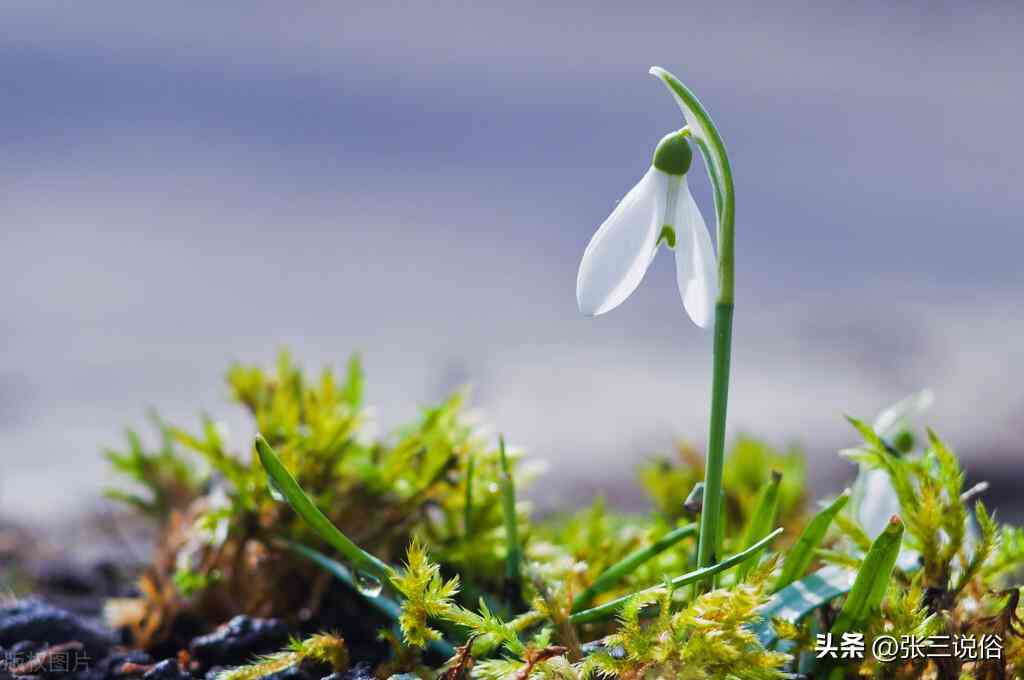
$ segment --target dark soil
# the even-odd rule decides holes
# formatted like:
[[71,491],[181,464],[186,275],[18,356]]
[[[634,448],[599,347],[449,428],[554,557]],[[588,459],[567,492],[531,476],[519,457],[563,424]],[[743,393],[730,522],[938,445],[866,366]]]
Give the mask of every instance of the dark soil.
[[[17,601],[0,609],[0,680],[47,680],[54,678],[81,680],[192,680],[196,678],[212,678],[225,669],[250,661],[256,656],[280,650],[297,631],[277,620],[252,618],[240,615],[208,634],[196,637],[188,645],[187,652],[163,659],[154,659],[150,654],[123,646],[120,636],[97,621],[68,611],[34,597]],[[267,676],[275,680],[316,680],[330,676],[330,680],[355,680],[371,677],[368,666],[362,665],[342,674],[332,674],[329,667],[306,663]]]
[[226,622],[185,620],[178,622],[169,640],[152,650],[132,649],[127,633],[110,629],[102,620],[103,604],[110,597],[137,596],[133,583],[147,551],[145,546],[112,546],[101,559],[83,560],[40,544],[30,532],[0,525],[0,680],[212,680],[220,671],[252,661],[257,656],[280,651],[290,639],[321,631],[337,632],[343,636],[356,666],[344,673],[333,673],[329,667],[306,663],[267,676],[274,680],[370,680],[372,668],[387,655],[387,646],[375,638],[374,631],[387,624],[377,620],[343,587],[329,590],[323,613],[316,619],[291,622],[238,615]]

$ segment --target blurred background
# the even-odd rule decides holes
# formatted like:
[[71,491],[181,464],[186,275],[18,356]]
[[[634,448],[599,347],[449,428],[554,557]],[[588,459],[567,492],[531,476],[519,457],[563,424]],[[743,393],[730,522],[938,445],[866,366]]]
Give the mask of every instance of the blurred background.
[[[110,475],[99,451],[120,442],[124,426],[143,426],[147,406],[191,427],[203,411],[227,422],[240,449],[253,428],[227,401],[222,375],[231,360],[270,364],[282,345],[312,369],[362,352],[379,429],[385,432],[458,387],[469,384],[480,416],[550,468],[532,496],[545,509],[601,493],[628,505],[636,502],[635,464],[683,439],[704,447],[710,378],[710,335],[689,323],[676,294],[672,258],[662,254],[628,303],[596,320],[576,312],[575,280],[580,254],[595,229],[646,168],[655,142],[682,120],[662,85],[645,73],[653,63],[672,69],[704,99],[729,145],[737,183],[738,283],[730,430],[805,448],[818,491],[837,487],[854,472],[835,452],[855,439],[842,414],[869,417],[914,390],[931,386],[938,398],[926,419],[967,459],[970,481],[989,478],[996,503],[1009,513],[1022,470],[1024,330],[1020,107],[1024,11],[1017,3],[632,3],[615,6],[551,3],[86,3],[9,0],[0,4],[0,343],[0,516],[30,523],[59,521],[94,505]],[[701,175],[695,191],[710,216],[709,186]]]

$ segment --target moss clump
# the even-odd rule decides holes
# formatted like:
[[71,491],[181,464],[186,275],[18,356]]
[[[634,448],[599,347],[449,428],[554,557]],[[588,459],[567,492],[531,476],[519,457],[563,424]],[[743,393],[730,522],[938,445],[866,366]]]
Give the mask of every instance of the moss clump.
[[[340,380],[329,368],[312,380],[283,352],[274,371],[238,364],[228,370],[227,381],[233,401],[242,406],[309,495],[346,534],[384,561],[397,561],[414,535],[421,536],[448,568],[472,571],[476,588],[500,589],[503,552],[498,452],[478,438],[462,412],[462,395],[455,395],[386,439],[368,439],[362,432],[367,418],[363,402],[364,374],[356,357]],[[128,451],[108,453],[116,469],[144,487],[141,493],[113,492],[160,523],[160,536],[154,561],[141,577],[142,606],[120,607],[138,642],[146,647],[164,639],[183,616],[217,623],[239,613],[294,619],[299,612],[315,618],[330,580],[315,565],[294,555],[280,540],[324,548],[323,541],[276,498],[254,453],[229,452],[221,426],[205,415],[198,433],[160,422],[161,448],[146,451],[137,435],[130,433]],[[466,509],[466,471],[472,459],[475,481],[472,508]],[[462,524],[469,520],[475,535],[469,542]]]

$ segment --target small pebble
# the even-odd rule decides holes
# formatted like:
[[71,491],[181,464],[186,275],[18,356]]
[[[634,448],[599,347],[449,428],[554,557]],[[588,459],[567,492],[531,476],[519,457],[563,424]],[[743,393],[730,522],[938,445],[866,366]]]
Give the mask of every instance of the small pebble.
[[287,642],[292,631],[285,623],[275,619],[258,619],[240,614],[210,634],[194,638],[189,645],[189,655],[204,668],[215,666],[237,666],[248,662],[255,656],[279,651]]

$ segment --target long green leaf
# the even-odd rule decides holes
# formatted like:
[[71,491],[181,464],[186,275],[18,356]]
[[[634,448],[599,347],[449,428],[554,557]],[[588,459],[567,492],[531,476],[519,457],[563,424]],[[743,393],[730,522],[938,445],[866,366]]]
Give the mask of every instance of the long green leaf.
[[880,608],[894,567],[899,556],[904,528],[903,523],[898,516],[893,516],[884,531],[875,539],[866,555],[848,596],[830,631],[834,634],[839,634],[860,628],[866,623],[870,616]]
[[[756,555],[784,530],[779,528],[752,546],[713,565],[692,571],[674,578],[668,584],[673,590],[708,578],[746,561]],[[639,594],[644,594],[660,592],[666,586],[655,586],[638,592],[621,597],[596,607],[572,614],[569,619],[571,623],[577,624],[608,619],[615,615],[630,599]]]
[[695,522],[672,530],[656,541],[631,553],[601,573],[590,586],[574,599],[571,612],[579,612],[588,606],[596,596],[606,591],[640,566],[663,552],[685,538],[696,535],[698,526]]
[[[755,509],[750,518],[744,534],[744,547],[748,548],[768,533],[774,525],[779,503],[779,493],[782,476],[780,472],[773,470],[769,481],[765,483],[759,491]],[[743,581],[756,562],[756,557],[741,564],[737,571],[737,581]]]
[[273,485],[300,517],[308,523],[320,536],[349,560],[355,568],[364,571],[377,578],[388,580],[394,573],[393,569],[381,560],[362,549],[341,532],[319,509],[306,494],[283,464],[272,448],[260,434],[255,437],[255,447],[261,463]]
[[773,587],[773,591],[777,591],[791,584],[803,575],[814,558],[814,551],[820,545],[836,515],[845,507],[850,498],[850,491],[848,488],[831,503],[814,516],[804,529],[794,545],[786,554],[782,569]]
[[[370,597],[363,594],[351,571],[344,565],[316,550],[300,544],[284,539],[279,539],[284,546],[295,553],[313,562],[333,575],[363,597],[368,604],[393,622],[398,624],[401,613],[401,607],[397,602],[385,596]],[[455,654],[455,650],[453,646],[443,640],[430,640],[427,647],[439,655],[449,658]]]

